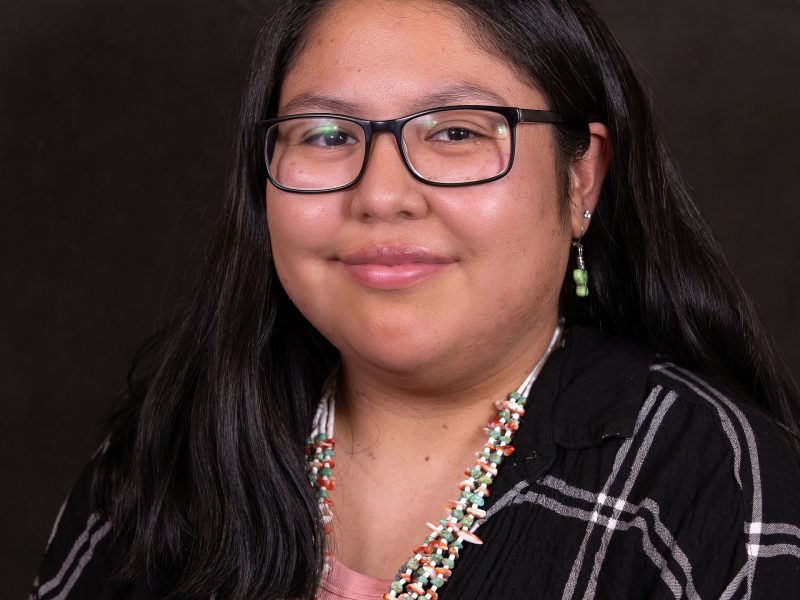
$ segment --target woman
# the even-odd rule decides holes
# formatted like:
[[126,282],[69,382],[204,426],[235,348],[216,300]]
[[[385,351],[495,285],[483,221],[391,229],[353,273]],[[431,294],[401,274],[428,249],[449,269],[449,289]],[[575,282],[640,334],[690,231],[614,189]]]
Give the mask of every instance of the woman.
[[676,175],[653,128],[646,101],[622,53],[594,12],[583,1],[287,1],[261,34],[244,106],[239,157],[227,211],[193,300],[183,316],[142,348],[108,440],[65,503],[32,596],[167,598],[642,598],[793,597],[800,589],[796,390],[778,366],[750,305]]

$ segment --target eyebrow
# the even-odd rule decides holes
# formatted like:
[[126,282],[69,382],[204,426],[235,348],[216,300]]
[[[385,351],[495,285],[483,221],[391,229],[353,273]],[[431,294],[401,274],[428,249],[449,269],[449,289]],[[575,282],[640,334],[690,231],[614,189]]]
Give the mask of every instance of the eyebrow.
[[[458,104],[484,103],[496,105],[507,106],[509,102],[498,94],[475,85],[466,83],[457,83],[422,96],[418,101],[414,103],[415,110],[409,112],[415,112],[437,107]],[[364,110],[358,103],[327,95],[312,93],[304,93],[292,99],[280,108],[278,115],[298,114],[304,111],[329,112],[352,116],[356,116]]]
[[324,112],[329,112],[355,116],[359,109],[357,104],[344,100],[330,96],[311,93],[305,93],[294,98],[281,107],[278,112],[279,116],[302,113],[303,111]]
[[508,105],[508,101],[497,93],[491,91],[472,84],[464,83],[459,83],[445,87],[441,90],[425,95],[419,100],[420,110],[433,107],[457,103],[472,103],[476,101],[505,106]]

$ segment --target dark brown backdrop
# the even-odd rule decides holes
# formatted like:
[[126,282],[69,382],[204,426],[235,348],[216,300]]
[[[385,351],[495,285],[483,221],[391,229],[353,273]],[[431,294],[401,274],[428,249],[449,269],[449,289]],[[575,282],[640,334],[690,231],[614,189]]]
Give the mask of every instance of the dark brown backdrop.
[[[3,281],[0,310],[0,380],[2,384],[0,532],[0,598],[21,598],[27,593],[57,508],[97,441],[98,423],[121,384],[132,349],[158,324],[160,314],[187,294],[216,212],[224,181],[243,64],[267,2],[242,0],[8,0],[0,4],[0,268]],[[800,2],[796,0],[732,0],[703,3],[687,0],[603,0],[596,3],[631,54],[652,96],[662,125],[706,215],[797,377],[800,373],[800,351],[794,341],[800,332],[797,225],[800,215],[797,189],[800,89]]]

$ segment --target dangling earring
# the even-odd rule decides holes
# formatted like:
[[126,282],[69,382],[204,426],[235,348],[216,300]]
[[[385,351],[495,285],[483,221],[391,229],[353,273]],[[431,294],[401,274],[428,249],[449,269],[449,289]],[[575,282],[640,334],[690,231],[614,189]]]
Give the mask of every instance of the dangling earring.
[[[580,242],[583,236],[584,229],[582,228],[580,237],[576,240],[572,242],[572,245],[577,248],[577,268],[573,270],[573,279],[576,285],[576,295],[581,298],[585,298],[589,295],[588,280],[588,271],[586,270],[583,252],[583,246]],[[587,208],[583,215],[587,220],[591,219],[592,214]]]
[[589,295],[588,280],[588,273],[585,267],[585,264],[583,256],[583,245],[578,241],[573,241],[571,244],[577,248],[577,268],[573,270],[573,278],[576,285],[576,289],[575,292],[578,297],[584,298]]

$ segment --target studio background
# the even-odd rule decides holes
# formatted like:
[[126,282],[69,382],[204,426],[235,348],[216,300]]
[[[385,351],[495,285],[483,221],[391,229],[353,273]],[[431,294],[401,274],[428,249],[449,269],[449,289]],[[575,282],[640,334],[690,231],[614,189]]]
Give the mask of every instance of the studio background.
[[[243,76],[251,43],[271,3],[249,0],[4,0],[0,7],[0,269],[0,381],[2,385],[0,535],[0,599],[26,597],[60,503],[100,439],[100,422],[122,386],[132,351],[189,292],[222,199]],[[800,378],[799,247],[795,230],[799,221],[800,107],[800,0],[734,0],[699,3],[688,0],[597,0],[595,4],[626,48],[654,102],[657,118],[700,206],[794,374]]]

